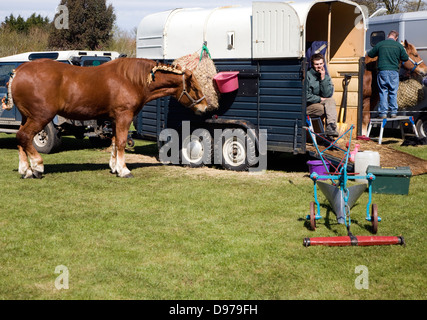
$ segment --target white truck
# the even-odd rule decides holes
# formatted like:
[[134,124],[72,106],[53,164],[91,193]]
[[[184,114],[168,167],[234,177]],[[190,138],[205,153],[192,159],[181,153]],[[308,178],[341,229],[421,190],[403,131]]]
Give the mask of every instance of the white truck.
[[[52,152],[59,147],[61,140],[61,136],[68,135],[72,135],[78,138],[82,138],[86,136],[95,144],[104,144],[111,133],[111,129],[108,121],[99,120],[79,121],[56,116],[53,121],[46,126],[42,131],[35,136],[33,143],[37,150],[42,153],[48,153]],[[77,50],[73,51],[57,51],[35,52],[28,52],[0,58],[0,100],[6,95],[7,91],[6,85],[13,69],[17,68],[20,64],[42,58],[47,58],[74,65],[86,67],[96,66],[120,57],[121,56],[118,52],[102,51],[94,51]],[[11,110],[6,110],[0,109],[0,132],[13,134],[17,132],[22,121],[22,117],[18,109],[14,106]]]

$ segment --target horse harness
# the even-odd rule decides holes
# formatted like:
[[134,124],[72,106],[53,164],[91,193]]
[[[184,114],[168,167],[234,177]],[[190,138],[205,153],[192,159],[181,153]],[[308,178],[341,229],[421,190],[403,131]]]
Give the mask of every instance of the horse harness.
[[[422,63],[423,63],[423,60],[421,60],[417,62],[413,60],[413,59],[409,57],[409,59],[408,60],[414,64],[414,66],[410,71],[411,73],[414,72],[417,67]],[[402,67],[404,63],[405,62],[402,62]]]
[[187,97],[192,103],[189,107],[190,108],[194,107],[196,105],[202,101],[202,100],[207,98],[206,97],[204,94],[200,99],[196,100],[188,93],[186,89],[185,79],[185,75],[183,72],[182,76],[183,86],[183,90],[178,100],[179,103],[181,99],[185,94]]

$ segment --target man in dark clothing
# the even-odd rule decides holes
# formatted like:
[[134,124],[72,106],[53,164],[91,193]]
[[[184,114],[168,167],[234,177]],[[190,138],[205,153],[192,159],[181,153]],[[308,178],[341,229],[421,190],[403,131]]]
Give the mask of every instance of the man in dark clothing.
[[393,118],[397,116],[398,105],[397,104],[397,95],[399,84],[399,70],[400,62],[406,62],[409,58],[403,46],[398,41],[398,32],[393,30],[388,35],[387,39],[380,42],[367,53],[369,57],[373,58],[378,56],[378,60],[377,65],[378,71],[377,81],[379,89],[379,94],[380,100],[378,108],[379,118],[386,118],[388,110],[390,110],[390,117]]
[[307,98],[307,108],[306,113],[311,117],[318,117],[325,118],[326,126],[325,134],[332,137],[336,137],[339,135],[337,131],[337,113],[335,100],[332,97],[334,89],[330,76],[326,74],[324,59],[323,55],[319,53],[312,55],[311,60],[312,69],[311,67],[307,73],[307,90],[306,94]]

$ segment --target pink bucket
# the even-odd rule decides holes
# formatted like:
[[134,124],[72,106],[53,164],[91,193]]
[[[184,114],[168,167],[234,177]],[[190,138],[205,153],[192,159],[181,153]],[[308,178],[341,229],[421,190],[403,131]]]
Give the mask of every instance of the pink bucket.
[[236,76],[240,73],[237,71],[232,71],[228,72],[219,72],[215,77],[214,75],[214,80],[215,80],[219,90],[222,93],[228,93],[237,90],[239,87],[238,80],[238,76]]
[[[326,163],[326,167],[328,168],[328,171],[326,171],[322,161],[320,160],[311,160],[313,161],[308,161],[307,164],[309,167],[310,176],[313,172],[316,172],[319,176],[322,175],[329,175],[329,171],[330,167],[329,163]],[[320,180],[328,180],[326,179],[317,179]]]

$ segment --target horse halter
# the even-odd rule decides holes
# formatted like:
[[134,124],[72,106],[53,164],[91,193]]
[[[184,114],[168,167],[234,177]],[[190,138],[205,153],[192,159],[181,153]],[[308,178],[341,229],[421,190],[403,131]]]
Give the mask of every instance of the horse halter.
[[[414,72],[417,67],[422,63],[423,63],[423,60],[421,60],[417,62],[416,63],[413,59],[409,57],[409,59],[408,60],[414,64],[414,66],[410,71],[411,73]],[[402,63],[402,67],[403,65],[405,63]]]
[[179,103],[181,99],[185,94],[187,97],[192,103],[188,108],[192,108],[199,103],[204,99],[206,99],[205,95],[203,95],[203,97],[197,100],[196,100],[188,93],[186,89],[185,79],[185,75],[183,72],[182,76],[183,86],[183,90],[178,100]]

